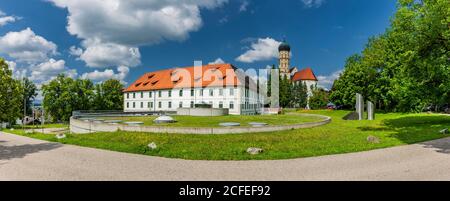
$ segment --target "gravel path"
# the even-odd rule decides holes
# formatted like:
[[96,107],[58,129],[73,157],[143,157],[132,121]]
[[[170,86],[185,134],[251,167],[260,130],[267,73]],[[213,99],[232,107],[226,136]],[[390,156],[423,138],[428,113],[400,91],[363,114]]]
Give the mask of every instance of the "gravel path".
[[163,158],[115,152],[53,143],[10,134],[0,133],[0,180],[450,180],[450,138],[442,139],[424,143],[356,153],[287,160],[265,161],[195,161]]

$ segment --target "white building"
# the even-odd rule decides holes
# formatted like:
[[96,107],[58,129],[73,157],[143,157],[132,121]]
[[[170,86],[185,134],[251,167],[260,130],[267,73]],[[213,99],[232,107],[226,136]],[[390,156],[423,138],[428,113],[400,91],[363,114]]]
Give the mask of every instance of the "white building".
[[248,115],[260,113],[263,109],[263,105],[265,97],[265,93],[258,93],[259,89],[253,80],[252,80],[241,71],[229,64],[213,64],[205,66],[178,68],[163,70],[154,72],[146,73],[124,90],[124,112],[140,112],[177,111],[178,108],[194,108],[196,104],[206,104],[210,105],[214,108],[224,108],[229,109],[229,114],[238,115]]

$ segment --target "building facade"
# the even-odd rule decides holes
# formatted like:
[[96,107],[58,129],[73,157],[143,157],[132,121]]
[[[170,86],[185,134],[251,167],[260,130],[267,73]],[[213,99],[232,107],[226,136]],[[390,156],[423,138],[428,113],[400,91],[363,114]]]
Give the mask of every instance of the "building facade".
[[170,111],[175,112],[179,108],[194,108],[198,104],[203,104],[210,105],[214,108],[222,108],[229,109],[229,114],[236,115],[250,115],[262,113],[265,96],[259,92],[258,87],[253,80],[237,69],[229,64],[216,64],[214,65],[170,69],[147,73],[141,77],[124,90],[124,112],[149,112]]

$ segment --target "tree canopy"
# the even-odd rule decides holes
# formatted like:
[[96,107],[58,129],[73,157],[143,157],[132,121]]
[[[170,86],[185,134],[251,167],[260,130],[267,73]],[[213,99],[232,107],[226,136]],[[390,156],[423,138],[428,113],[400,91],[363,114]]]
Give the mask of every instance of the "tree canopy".
[[368,99],[374,102],[378,108],[388,111],[421,111],[424,107],[432,105],[437,111],[441,105],[450,104],[450,5],[448,0],[424,0],[420,1],[408,0],[399,0],[397,12],[391,21],[391,25],[384,34],[370,39],[362,53],[352,56],[347,60],[344,70],[339,79],[335,81],[330,98],[335,104],[353,107],[355,100],[355,92],[360,93]]
[[19,81],[13,78],[12,73],[4,59],[0,58],[0,122],[14,123],[17,118],[21,117],[21,110],[23,103],[23,90],[22,86]]

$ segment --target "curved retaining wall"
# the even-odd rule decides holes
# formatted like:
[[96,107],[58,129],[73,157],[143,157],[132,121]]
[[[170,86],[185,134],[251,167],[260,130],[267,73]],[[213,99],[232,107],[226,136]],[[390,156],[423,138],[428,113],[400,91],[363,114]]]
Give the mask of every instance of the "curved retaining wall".
[[324,118],[323,120],[318,122],[313,122],[298,124],[278,126],[252,127],[213,127],[215,128],[199,127],[196,128],[192,127],[179,127],[157,126],[132,126],[120,124],[97,123],[97,122],[79,120],[72,117],[70,120],[70,129],[71,133],[82,134],[92,133],[97,132],[115,132],[120,130],[123,131],[142,132],[157,133],[186,134],[235,134],[250,133],[267,132],[288,130],[295,129],[306,128],[310,128],[319,126],[327,124],[331,122],[331,117],[321,115],[309,114],[301,114],[307,116],[316,116]]

